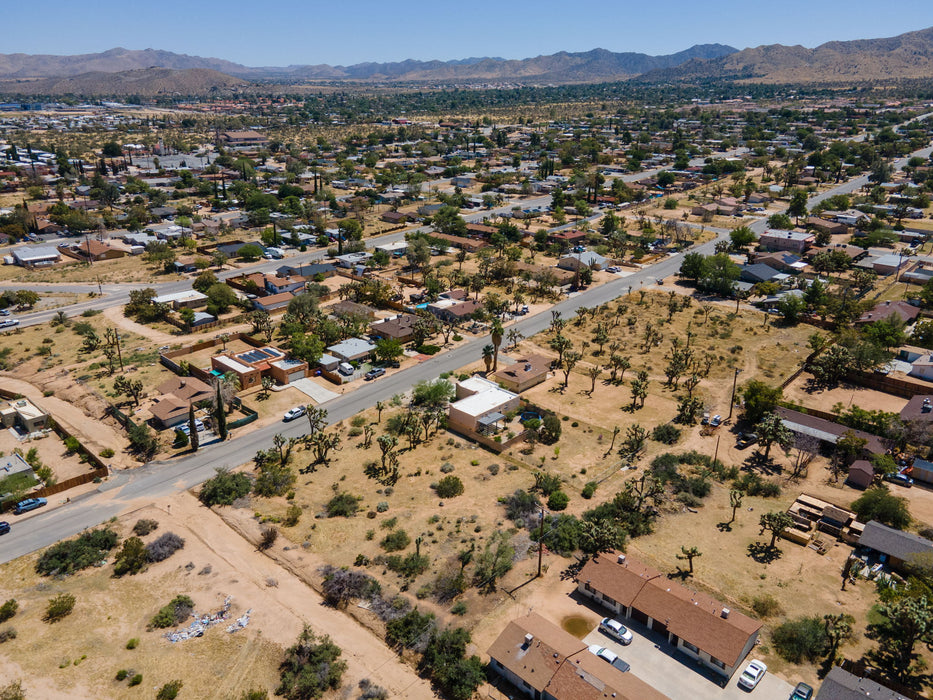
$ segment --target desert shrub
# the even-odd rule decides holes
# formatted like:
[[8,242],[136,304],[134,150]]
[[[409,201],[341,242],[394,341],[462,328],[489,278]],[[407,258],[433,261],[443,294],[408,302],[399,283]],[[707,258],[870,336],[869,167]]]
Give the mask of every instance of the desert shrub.
[[597,481],[591,481],[586,484],[582,490],[581,494],[583,498],[588,500],[592,498],[598,486]]
[[555,511],[561,511],[565,509],[569,503],[569,498],[567,494],[561,490],[557,490],[549,495],[547,503],[549,509]]
[[530,516],[534,515],[540,507],[540,501],[535,495],[518,488],[512,495],[499,499],[506,509],[506,517],[511,520],[518,522],[526,522]]
[[385,551],[390,552],[400,551],[404,549],[410,544],[411,540],[405,530],[400,529],[390,532],[379,544]]
[[268,691],[261,689],[251,689],[242,693],[239,700],[269,700]]
[[143,678],[142,674],[136,673],[138,674],[133,675],[128,682],[128,685],[131,687],[139,685],[142,683]]
[[134,575],[142,571],[146,566],[148,560],[147,548],[139,537],[133,536],[125,540],[120,550],[117,554],[114,561],[114,576],[120,577],[127,574]]
[[163,685],[158,692],[156,696],[156,700],[175,700],[183,685],[183,681],[179,680],[173,680]]
[[493,476],[497,475],[499,472],[500,468],[498,464],[490,464],[487,468],[488,472]]
[[783,610],[779,602],[771,594],[765,594],[760,596],[756,596],[752,602],[752,610],[760,617],[770,617],[782,614]]
[[363,434],[362,428],[358,427],[351,427],[348,431],[348,437],[357,437]]
[[352,600],[359,599],[367,599],[379,593],[381,589],[377,581],[366,573],[355,569],[339,568],[327,565],[318,570],[323,574],[322,590],[327,601],[336,607],[343,608]]
[[139,519],[133,526],[132,530],[134,534],[141,537],[149,534],[157,529],[159,525],[157,521],[150,519]]
[[461,495],[464,491],[464,487],[462,482],[457,476],[449,475],[443,478],[435,485],[434,489],[439,498],[452,498]]
[[733,484],[733,488],[742,492],[750,496],[775,497],[779,496],[781,492],[781,486],[776,482],[770,481],[763,479],[757,474],[746,472],[734,479]]
[[125,649],[132,650],[137,648],[139,643],[139,638],[131,638],[127,643]]
[[710,481],[703,477],[695,476],[684,479],[683,490],[686,491],[699,498],[703,498],[709,495],[712,485]]
[[772,642],[778,654],[784,659],[793,663],[800,663],[805,660],[812,662],[820,659],[825,656],[829,643],[826,627],[822,619],[815,617],[802,617],[787,621],[775,628],[772,634]]
[[450,611],[452,614],[460,616],[465,615],[468,609],[466,603],[463,601],[459,601],[452,606]]
[[428,569],[431,561],[429,557],[412,552],[404,557],[397,555],[386,557],[385,562],[387,568],[405,578],[413,578],[419,575]]
[[10,598],[0,608],[0,623],[6,622],[10,619],[17,613],[19,606],[17,600]]
[[183,538],[172,532],[167,532],[145,546],[148,560],[151,562],[161,562],[168,558],[180,549],[184,547],[185,542]]
[[276,691],[276,695],[280,695],[290,700],[308,700],[322,697],[326,691],[338,689],[347,666],[346,662],[338,660],[343,651],[326,636],[319,638],[306,625],[295,644],[286,651],[286,657],[280,666],[280,685]]
[[559,475],[539,471],[534,473],[534,478],[535,482],[532,490],[537,491],[547,497],[554,492],[560,490],[561,486],[561,480]]
[[[575,516],[563,513],[558,515],[550,515],[546,517],[544,525],[544,542],[549,551],[555,552],[563,556],[569,556],[579,549],[582,536],[582,523]],[[529,531],[529,536],[535,543],[539,540],[540,528],[536,526]]]
[[539,430],[539,438],[542,443],[548,445],[556,443],[559,439],[562,431],[562,427],[560,419],[554,414],[546,414],[542,420],[541,427]]
[[387,700],[389,696],[387,691],[383,688],[374,684],[368,679],[362,679],[358,685],[360,692],[357,700]]
[[49,600],[43,620],[50,623],[54,623],[63,619],[72,613],[77,598],[72,594],[68,593],[63,593]]
[[382,513],[386,512],[389,508],[389,504],[385,501],[380,501],[377,505],[376,509],[378,513]]
[[466,657],[466,650],[471,638],[469,631],[463,628],[448,628],[442,631],[433,631],[419,665],[420,670],[429,674],[444,695],[452,700],[468,700],[473,697],[476,690],[486,679],[484,665],[477,655]]
[[679,440],[682,433],[681,429],[670,423],[655,426],[651,435],[652,439],[663,444],[672,445],[676,444]]
[[[12,627],[7,627],[0,631],[0,644],[4,643],[11,640],[16,639],[17,635],[16,629]],[[1,694],[0,698],[2,698]]]
[[282,524],[287,527],[293,527],[298,524],[302,514],[302,507],[293,504],[288,507],[285,517]]
[[149,626],[153,628],[161,629],[171,627],[182,623],[187,620],[194,608],[194,602],[188,595],[179,595],[174,598],[166,605],[161,608],[158,612],[150,621]]
[[902,530],[909,526],[912,520],[907,507],[907,500],[902,497],[896,496],[883,487],[875,487],[867,490],[857,499],[852,504],[852,510],[856,512],[860,521],[865,522],[875,520],[893,528]]
[[415,607],[403,615],[387,622],[386,627],[386,640],[389,645],[396,648],[415,648],[419,646],[423,649],[428,635],[436,626],[435,614],[431,613],[422,613]]
[[367,420],[364,416],[360,415],[356,415],[351,419],[351,423],[352,427],[361,428],[366,424]]
[[440,469],[441,473],[448,474],[454,471],[455,469],[454,465],[450,462],[446,462],[441,465]]
[[115,675],[115,681],[121,681],[125,680],[128,675],[128,671],[125,669],[120,669]]
[[36,564],[36,571],[41,575],[67,575],[99,563],[116,545],[118,540],[117,534],[107,528],[83,533],[75,539],[60,542],[50,547],[41,555]]
[[694,508],[702,506],[702,500],[688,491],[683,491],[676,494],[676,499],[685,506],[688,507]]
[[236,500],[246,496],[250,493],[252,486],[249,476],[243,473],[234,473],[220,468],[214,477],[204,483],[199,494],[199,500],[207,506],[222,505],[230,505]]
[[111,448],[104,448],[100,453],[100,457],[107,459],[111,458],[115,455],[115,451]]
[[359,503],[363,500],[362,497],[355,496],[347,492],[341,492],[333,497],[325,506],[326,511],[329,517],[351,517],[357,513],[359,509]]
[[279,533],[277,528],[271,526],[262,529],[258,546],[259,551],[264,551],[272,547],[277,539]]

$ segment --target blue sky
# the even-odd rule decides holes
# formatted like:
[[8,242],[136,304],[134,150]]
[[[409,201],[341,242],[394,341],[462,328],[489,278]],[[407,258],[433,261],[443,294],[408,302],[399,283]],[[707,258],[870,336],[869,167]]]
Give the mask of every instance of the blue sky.
[[93,0],[87,4],[68,0],[3,1],[1,53],[93,53],[117,46],[133,49],[153,48],[226,59],[248,65],[341,64],[419,59],[454,59],[475,56],[522,58],[561,51],[585,51],[593,48],[661,54],[673,53],[699,43],[720,43],[742,48],[770,43],[797,44],[812,47],[829,40],[884,37],[933,26],[932,0],[902,0],[893,6],[860,0],[786,0],[781,3],[764,3],[753,0],[599,0],[538,0],[399,1],[377,0],[279,0],[268,3],[251,0]]

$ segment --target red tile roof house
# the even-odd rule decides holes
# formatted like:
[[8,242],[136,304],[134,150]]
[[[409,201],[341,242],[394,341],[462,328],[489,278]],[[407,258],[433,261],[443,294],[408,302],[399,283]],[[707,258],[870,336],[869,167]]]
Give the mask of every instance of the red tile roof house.
[[535,612],[531,613],[510,622],[489,649],[490,667],[526,695],[537,700],[602,700],[607,697],[619,700],[670,700],[665,696],[631,673],[624,673],[591,653],[583,642]]
[[692,591],[658,571],[624,554],[603,554],[587,562],[578,575],[578,592],[612,611],[615,615],[630,618],[663,635],[678,650],[729,680],[757,642],[761,624],[741,613],[732,610],[712,597]]

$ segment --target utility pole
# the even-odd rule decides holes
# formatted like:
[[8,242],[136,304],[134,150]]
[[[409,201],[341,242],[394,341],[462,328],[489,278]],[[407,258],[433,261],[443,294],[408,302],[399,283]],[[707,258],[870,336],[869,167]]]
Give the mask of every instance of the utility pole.
[[540,512],[539,521],[539,538],[538,542],[539,550],[538,565],[536,578],[540,578],[542,569],[543,548],[544,522],[544,508],[542,507]]
[[713,462],[715,463],[717,461],[718,457],[718,452],[721,436],[721,434],[717,434],[717,439],[716,446],[714,452],[714,457]]
[[735,401],[735,397],[737,380],[738,375],[743,371],[740,369],[736,369],[735,371],[733,384],[731,397],[730,402],[730,407],[728,416],[727,420],[731,420],[732,415]]

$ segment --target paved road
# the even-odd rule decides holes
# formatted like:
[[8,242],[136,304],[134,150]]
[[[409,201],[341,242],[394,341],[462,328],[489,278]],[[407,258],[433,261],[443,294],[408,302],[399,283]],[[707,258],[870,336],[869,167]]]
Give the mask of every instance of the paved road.
[[[121,472],[109,479],[102,492],[95,492],[76,499],[64,507],[35,512],[26,516],[9,516],[13,529],[11,535],[0,538],[0,564],[102,523],[122,511],[132,499],[160,497],[193,486],[210,477],[217,468],[236,466],[248,460],[257,450],[269,448],[273,435],[297,436],[304,433],[306,424],[302,419],[289,424],[275,424],[259,429],[244,429],[227,442],[206,447],[194,455],[164,463],[151,463],[130,472]],[[480,337],[413,367],[360,386],[353,391],[325,404],[332,422],[346,419],[394,395],[403,393],[418,381],[435,378],[442,372],[451,372],[481,357],[481,350],[489,338]],[[592,307],[611,301],[632,288],[636,290],[678,272],[683,254],[674,254],[634,273],[569,297],[552,308],[568,319],[582,306]],[[549,327],[551,315],[546,311],[510,324],[527,338]],[[867,182],[866,178],[856,178],[810,200],[810,207],[831,194],[853,191]],[[719,230],[715,239],[695,248],[697,252],[711,255],[717,242],[728,238],[727,232]],[[544,206],[549,200],[548,196],[525,201],[526,206]],[[765,228],[765,219],[758,219],[750,225],[758,234]],[[933,147],[929,147],[910,155],[928,156]],[[480,218],[489,212],[481,212],[470,216]],[[279,260],[263,264],[278,266]]]

